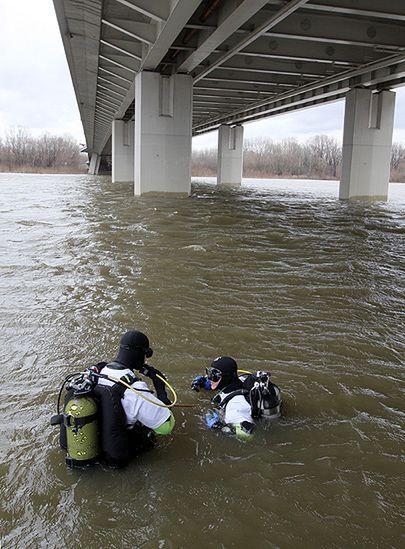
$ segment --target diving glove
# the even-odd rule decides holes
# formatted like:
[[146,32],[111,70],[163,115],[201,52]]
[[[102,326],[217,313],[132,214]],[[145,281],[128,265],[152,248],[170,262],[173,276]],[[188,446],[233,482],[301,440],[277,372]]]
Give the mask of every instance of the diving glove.
[[149,364],[145,364],[140,368],[137,370],[143,375],[148,377],[152,379],[158,375],[166,379],[165,375],[160,371],[152,366],[148,365]]
[[211,385],[210,381],[204,376],[200,375],[196,376],[192,382],[191,387],[191,389],[197,392],[202,388],[206,390],[211,390]]
[[205,415],[205,421],[207,426],[211,429],[221,428],[222,427],[222,423],[219,416],[218,412],[217,412],[213,410],[209,410]]
[[159,378],[167,379],[162,372],[152,366],[145,364],[141,367],[143,368],[139,369],[140,373],[148,377],[152,380],[156,393],[157,397],[166,405],[170,405],[172,403],[168,397],[164,381]]

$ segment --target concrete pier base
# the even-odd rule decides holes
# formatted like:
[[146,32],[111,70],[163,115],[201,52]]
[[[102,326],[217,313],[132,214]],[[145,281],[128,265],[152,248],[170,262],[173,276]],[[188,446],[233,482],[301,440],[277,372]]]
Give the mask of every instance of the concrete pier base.
[[218,154],[217,185],[240,186],[242,181],[243,163],[243,126],[237,126],[232,128],[227,125],[220,125],[218,133]]
[[101,157],[101,156],[96,153],[92,153],[91,156],[88,172],[91,175],[98,175],[100,165]]
[[126,122],[122,120],[114,120],[112,123],[112,182],[134,182],[134,122],[132,121]]
[[388,194],[395,101],[395,93],[390,91],[382,91],[374,94],[368,89],[357,88],[350,91],[346,97],[343,144],[342,173],[339,192],[339,198],[343,199],[364,197],[370,198],[386,199]]
[[136,196],[147,192],[190,193],[191,182],[192,92],[192,77],[184,75],[163,76],[157,73],[144,71],[135,76],[135,147],[134,192]]

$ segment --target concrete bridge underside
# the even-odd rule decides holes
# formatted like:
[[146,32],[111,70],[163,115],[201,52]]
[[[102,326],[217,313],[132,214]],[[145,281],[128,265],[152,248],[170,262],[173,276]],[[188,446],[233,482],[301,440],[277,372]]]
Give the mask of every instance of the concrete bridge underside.
[[111,156],[113,181],[133,181],[136,195],[151,191],[190,192],[191,137],[219,128],[218,165],[218,183],[237,184],[241,183],[242,167],[243,123],[340,99],[346,97],[341,197],[366,196],[383,197],[387,194],[395,96],[390,90],[405,83],[405,1],[399,0],[208,0],[53,0],[71,73],[91,160],[90,172],[97,173],[104,159]]

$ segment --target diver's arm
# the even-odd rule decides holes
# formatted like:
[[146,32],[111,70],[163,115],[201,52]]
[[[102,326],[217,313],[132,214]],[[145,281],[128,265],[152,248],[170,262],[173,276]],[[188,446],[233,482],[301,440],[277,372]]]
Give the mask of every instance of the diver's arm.
[[164,381],[160,377],[166,379],[162,372],[151,366],[145,364],[139,371],[144,375],[148,377],[152,380],[156,393],[157,398],[165,404],[171,404],[171,402],[167,395],[166,388]]
[[171,411],[170,410],[170,415],[168,419],[158,427],[153,429],[154,432],[158,435],[167,435],[171,433],[175,425],[175,419]]

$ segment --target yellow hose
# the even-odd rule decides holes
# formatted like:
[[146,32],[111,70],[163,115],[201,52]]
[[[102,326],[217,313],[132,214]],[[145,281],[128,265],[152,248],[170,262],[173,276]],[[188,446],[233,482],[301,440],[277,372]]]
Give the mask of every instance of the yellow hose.
[[170,390],[172,394],[174,399],[172,403],[169,405],[166,406],[168,407],[172,407],[176,404],[177,400],[177,395],[175,391],[171,385],[170,385],[166,379],[158,374],[156,374],[158,378],[162,380]]
[[158,378],[162,380],[168,387],[171,391],[173,395],[174,399],[172,403],[167,405],[163,403],[159,403],[146,397],[142,392],[138,391],[130,385],[124,381],[118,378],[115,378],[111,376],[106,376],[109,380],[121,384],[132,391],[139,396],[148,402],[160,407],[169,408],[173,407],[177,401],[177,395],[174,390],[172,386],[160,375],[156,374]]
[[251,374],[253,373],[247,370],[239,369],[238,370],[238,375],[239,373],[246,374]]

